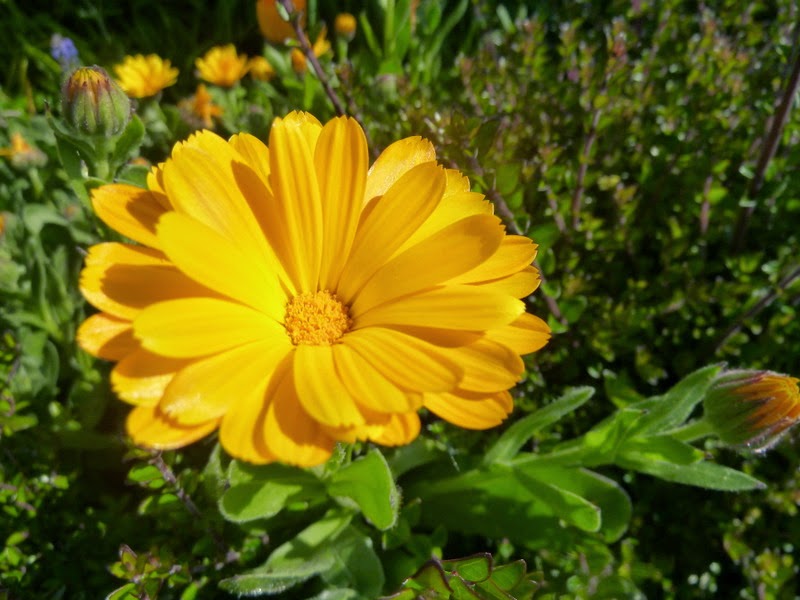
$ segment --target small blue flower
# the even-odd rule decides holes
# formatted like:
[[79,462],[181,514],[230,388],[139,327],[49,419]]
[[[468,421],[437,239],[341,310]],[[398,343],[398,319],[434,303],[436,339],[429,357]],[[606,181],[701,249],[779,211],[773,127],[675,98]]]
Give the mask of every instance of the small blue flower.
[[51,48],[51,56],[58,62],[61,67],[62,71],[69,71],[80,65],[78,51],[71,39],[56,33],[51,38],[50,44]]

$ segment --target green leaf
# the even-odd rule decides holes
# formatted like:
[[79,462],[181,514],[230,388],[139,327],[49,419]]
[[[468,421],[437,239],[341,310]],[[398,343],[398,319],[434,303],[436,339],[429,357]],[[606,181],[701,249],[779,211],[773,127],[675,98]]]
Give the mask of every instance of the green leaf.
[[328,492],[331,496],[351,499],[361,511],[366,519],[379,529],[386,530],[396,523],[400,506],[400,496],[386,460],[378,450],[372,449],[368,454],[337,471],[332,477],[328,485]]
[[240,595],[272,595],[279,594],[313,577],[329,570],[336,564],[336,558],[330,548],[329,542],[337,537],[349,524],[352,515],[332,513],[309,526],[301,532],[293,539],[279,546],[270,556],[263,566],[221,581],[219,585],[223,590]]
[[452,594],[449,597],[453,600],[470,600],[481,599],[481,597],[474,591],[459,577],[454,577],[449,580],[449,584],[452,590]]
[[313,554],[313,549],[321,547],[323,543],[334,539],[346,529],[352,518],[351,514],[340,511],[331,511],[323,518],[307,527],[294,538],[278,547],[270,556],[266,564],[276,570],[280,567],[291,565],[300,564]]
[[497,587],[506,592],[511,590],[518,585],[526,574],[527,570],[527,566],[524,560],[518,560],[508,564],[495,567],[492,571],[491,576],[491,580]]
[[543,481],[550,482],[556,482],[562,488],[580,496],[599,509],[601,521],[600,532],[607,543],[612,543],[618,540],[627,530],[632,513],[632,504],[628,495],[622,487],[615,481],[588,469],[582,468],[568,468],[530,462],[524,468],[525,472]]
[[454,572],[462,578],[470,582],[478,583],[488,579],[492,570],[492,556],[488,553],[482,553],[474,556],[457,559],[446,560],[442,561],[442,567],[447,571]]
[[580,441],[584,449],[583,458],[585,466],[594,466],[613,463],[619,447],[629,438],[637,423],[647,414],[637,405],[634,407],[630,407],[619,410],[613,415],[596,426],[582,437]]
[[667,481],[722,491],[744,491],[756,489],[762,489],[766,487],[763,483],[747,474],[728,467],[709,462],[701,462],[685,465],[663,462],[644,460],[627,456],[620,459],[618,463],[620,467],[645,473]]
[[637,461],[653,461],[668,462],[683,465],[690,464],[701,461],[704,457],[704,452],[686,443],[665,435],[654,436],[627,440],[619,450],[618,455],[624,459],[629,459]]
[[514,472],[514,477],[520,481],[537,500],[546,504],[556,517],[584,531],[591,532],[599,531],[601,524],[601,511],[596,505],[577,494],[560,486],[560,479],[547,477],[538,478],[535,470],[528,469],[526,472],[519,469]]
[[137,592],[137,585],[134,583],[129,583],[113,591],[106,596],[104,600],[135,600],[141,597]]
[[514,423],[493,445],[484,456],[483,464],[488,465],[513,459],[522,447],[538,432],[550,426],[566,415],[574,411],[591,398],[594,393],[594,389],[589,387],[580,387],[569,390],[557,400]]
[[659,433],[682,425],[689,417],[697,404],[701,402],[713,381],[721,369],[721,365],[712,365],[700,369],[685,377],[663,396],[648,399],[633,406],[649,411],[647,415],[642,418],[635,428],[636,434],[654,431]]
[[219,502],[219,508],[223,516],[229,521],[240,523],[272,517],[280,512],[293,498],[303,491],[303,484],[280,481],[253,481],[232,487],[224,493]]
[[142,143],[145,133],[145,127],[138,115],[134,114],[131,118],[126,127],[120,136],[115,142],[110,161],[113,169],[112,174],[120,166],[136,155]]
[[372,540],[351,525],[344,530],[331,544],[327,544],[327,551],[333,556],[333,565],[323,573],[322,577],[330,587],[353,588],[364,598],[377,598],[380,594],[385,582],[382,564],[374,549]]

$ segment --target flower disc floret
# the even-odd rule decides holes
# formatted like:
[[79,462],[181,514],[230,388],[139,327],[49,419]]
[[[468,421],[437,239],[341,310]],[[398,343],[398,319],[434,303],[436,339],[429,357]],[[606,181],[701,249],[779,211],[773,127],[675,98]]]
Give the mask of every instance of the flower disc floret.
[[370,167],[365,135],[356,121],[342,116],[323,125],[307,113],[293,113],[273,123],[268,145],[245,133],[225,140],[206,130],[175,146],[170,158],[151,172],[146,190],[119,183],[94,189],[91,201],[100,219],[137,244],[105,243],[90,248],[81,277],[82,294],[100,311],[83,322],[78,334],[79,345],[96,356],[117,362],[110,379],[117,396],[135,406],[127,420],[127,432],[142,446],[164,449],[182,447],[218,429],[221,446],[234,457],[256,463],[278,461],[309,467],[327,461],[336,443],[366,440],[385,445],[407,444],[420,433],[420,407],[464,428],[483,429],[502,423],[514,406],[509,392],[525,370],[520,356],[542,348],[550,336],[544,321],[526,312],[523,301],[539,284],[538,272],[531,266],[537,247],[526,237],[509,235],[483,196],[470,191],[468,179],[437,164],[433,145],[418,136],[391,144]]
[[326,289],[313,293],[303,293],[291,299],[287,306],[284,324],[287,332],[294,345],[306,344],[315,345],[329,345],[339,341],[349,329],[352,323],[347,307]]

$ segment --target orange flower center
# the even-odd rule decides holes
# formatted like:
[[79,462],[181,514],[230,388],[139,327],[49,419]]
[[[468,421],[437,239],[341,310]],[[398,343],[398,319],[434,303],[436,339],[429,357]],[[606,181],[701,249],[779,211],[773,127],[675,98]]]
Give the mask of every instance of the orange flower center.
[[313,293],[309,292],[300,294],[291,299],[287,305],[284,323],[286,330],[294,345],[306,344],[311,345],[330,345],[338,341],[349,329],[352,323],[348,309],[335,295],[326,290],[321,290]]

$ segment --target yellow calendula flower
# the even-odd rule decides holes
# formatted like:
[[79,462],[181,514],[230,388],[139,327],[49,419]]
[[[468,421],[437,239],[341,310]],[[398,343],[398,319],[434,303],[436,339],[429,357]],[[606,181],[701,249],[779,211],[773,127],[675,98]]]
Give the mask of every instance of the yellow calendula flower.
[[8,157],[12,165],[18,168],[36,167],[46,164],[47,160],[47,156],[40,150],[30,145],[25,139],[22,134],[18,132],[13,132],[10,138],[10,147],[0,148],[0,156]]
[[121,64],[115,65],[114,70],[117,81],[128,96],[135,98],[144,98],[156,95],[162,90],[175,84],[179,73],[178,69],[172,67],[171,62],[154,54],[146,55],[139,54],[132,56],[126,56]]
[[274,69],[267,59],[262,56],[257,56],[250,59],[248,67],[250,76],[255,79],[263,81],[270,81],[276,74]]
[[234,457],[256,463],[278,461],[307,467],[325,462],[337,441],[367,440],[386,445],[407,444],[419,434],[421,407],[464,428],[484,429],[501,423],[514,407],[509,391],[525,369],[520,356],[540,349],[550,337],[544,321],[525,312],[523,300],[540,284],[537,271],[530,265],[537,248],[527,237],[508,235],[492,207],[459,172],[437,165],[434,147],[421,137],[406,138],[389,146],[370,168],[365,135],[356,121],[341,116],[323,125],[308,113],[293,113],[273,123],[268,146],[249,134],[238,134],[227,141],[206,130],[175,146],[170,159],[151,172],[146,190],[123,184],[106,185],[93,191],[92,205],[103,222],[142,245],[108,242],[91,247],[79,282],[83,295],[101,311],[83,322],[77,335],[80,346],[97,357],[118,361],[110,377],[119,398],[134,405],[126,429],[138,445],[164,449],[182,447],[218,429],[221,445]]
[[233,43],[223,46],[217,46],[210,49],[203,57],[196,59],[195,63],[200,78],[210,83],[223,87],[231,87],[243,78],[248,70],[248,59],[246,55],[239,55]]
[[334,29],[337,35],[340,35],[349,41],[353,39],[355,35],[357,27],[357,22],[355,16],[350,13],[340,13],[335,18],[334,25]]
[[[327,30],[323,27],[312,47],[312,53],[318,58],[330,51],[331,45],[327,38]],[[305,73],[307,69],[307,61],[303,52],[298,48],[293,48],[290,55],[292,66],[294,71],[299,74]]]
[[222,107],[216,105],[212,102],[212,98],[207,88],[204,84],[199,84],[195,94],[189,98],[184,100],[179,103],[179,107],[185,119],[197,128],[212,128],[214,124],[213,119],[222,115],[223,111]]
[[[258,0],[256,3],[256,10],[259,27],[264,37],[269,41],[276,44],[282,43],[288,39],[296,39],[295,31],[291,23],[282,19],[276,7],[277,0]],[[293,0],[294,9],[300,14],[300,23],[302,28],[305,29],[306,0]]]

